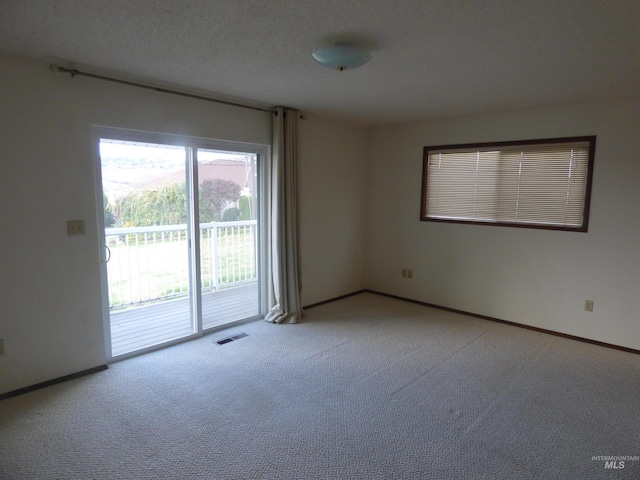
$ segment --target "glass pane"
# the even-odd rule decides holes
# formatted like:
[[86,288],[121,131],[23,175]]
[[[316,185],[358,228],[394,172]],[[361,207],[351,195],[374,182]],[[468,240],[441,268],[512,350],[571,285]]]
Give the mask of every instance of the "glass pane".
[[258,154],[199,149],[197,155],[200,233],[200,251],[202,298],[202,320],[204,329],[259,315],[259,302],[257,258],[258,221],[257,210],[257,170]]
[[117,356],[194,334],[194,323],[191,318],[186,190],[186,149],[182,147],[102,139],[100,145],[105,212],[105,238],[111,254],[107,267],[111,329],[112,357]]

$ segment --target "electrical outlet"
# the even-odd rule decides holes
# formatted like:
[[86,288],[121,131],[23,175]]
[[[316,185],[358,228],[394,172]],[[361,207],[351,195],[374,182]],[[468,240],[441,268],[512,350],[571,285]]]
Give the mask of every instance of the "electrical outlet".
[[0,339],[0,356],[4,355],[5,353],[4,343],[4,339]]
[[407,272],[407,278],[412,279],[413,277],[413,273],[412,269],[408,269]]
[[402,269],[401,274],[402,277],[405,278],[407,277],[407,269]]
[[593,300],[585,300],[585,304],[584,309],[586,312],[593,312],[594,304]]
[[84,235],[85,231],[84,222],[83,220],[68,220],[67,223],[67,233],[69,236],[74,235]]

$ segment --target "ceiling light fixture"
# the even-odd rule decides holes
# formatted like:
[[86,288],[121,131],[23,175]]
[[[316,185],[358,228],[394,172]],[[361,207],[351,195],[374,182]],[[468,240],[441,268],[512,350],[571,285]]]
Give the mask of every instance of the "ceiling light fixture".
[[340,42],[328,47],[317,50],[312,55],[317,62],[326,67],[340,71],[357,68],[365,64],[372,58],[370,53],[366,50],[350,43]]

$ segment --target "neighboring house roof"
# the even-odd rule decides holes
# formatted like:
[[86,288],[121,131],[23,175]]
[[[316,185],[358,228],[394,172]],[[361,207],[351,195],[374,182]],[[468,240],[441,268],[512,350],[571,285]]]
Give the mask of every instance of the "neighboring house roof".
[[[199,183],[209,180],[217,179],[230,181],[236,184],[242,189],[249,186],[248,181],[250,169],[250,165],[245,162],[223,159],[204,162],[198,164],[198,179]],[[161,187],[167,185],[184,182],[184,173],[181,171],[169,173],[153,180],[136,185],[134,190],[153,190]]]
[[198,179],[200,184],[206,180],[218,179],[230,181],[237,184],[242,189],[248,186],[248,178],[250,167],[246,162],[242,162],[230,160],[214,160],[209,162],[198,164]]

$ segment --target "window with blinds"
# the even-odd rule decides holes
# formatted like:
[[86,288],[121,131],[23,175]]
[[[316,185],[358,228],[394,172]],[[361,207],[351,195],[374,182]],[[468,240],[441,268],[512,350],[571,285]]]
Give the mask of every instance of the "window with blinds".
[[565,230],[587,232],[591,185],[595,148],[595,136],[586,137],[429,147],[424,147],[421,220]]

